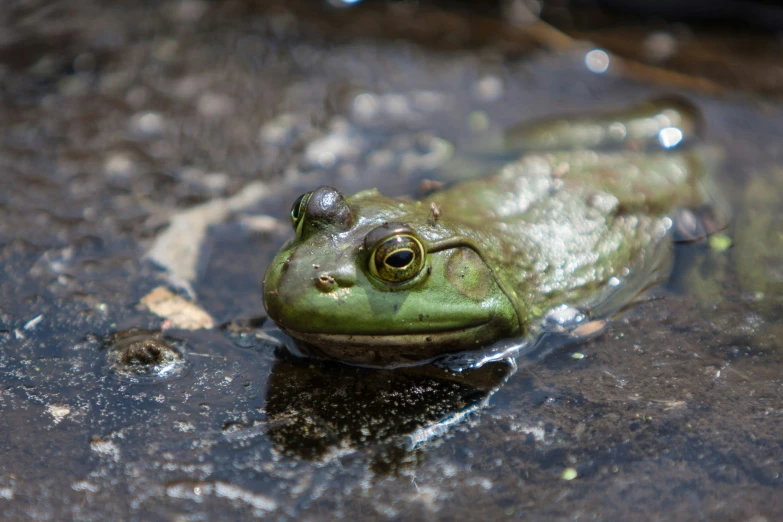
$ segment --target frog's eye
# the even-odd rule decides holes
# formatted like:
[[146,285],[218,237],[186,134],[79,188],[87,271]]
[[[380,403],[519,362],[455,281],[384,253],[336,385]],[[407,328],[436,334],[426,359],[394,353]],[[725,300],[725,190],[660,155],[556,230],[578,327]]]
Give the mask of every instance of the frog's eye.
[[293,227],[296,233],[300,235],[304,220],[307,205],[312,195],[312,192],[307,192],[298,197],[293,204],[291,210],[290,215]]
[[401,283],[411,280],[421,271],[425,264],[425,251],[421,243],[415,236],[403,233],[392,236],[377,243],[370,254],[369,267],[371,274],[383,281],[389,283]]

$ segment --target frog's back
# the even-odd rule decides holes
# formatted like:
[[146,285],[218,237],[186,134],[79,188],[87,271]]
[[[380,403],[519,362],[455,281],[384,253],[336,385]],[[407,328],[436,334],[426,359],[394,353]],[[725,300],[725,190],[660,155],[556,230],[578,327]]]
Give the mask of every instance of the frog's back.
[[518,308],[527,314],[526,323],[558,303],[587,304],[605,287],[619,284],[634,270],[639,269],[668,238],[673,216],[679,208],[701,206],[708,199],[702,180],[706,169],[698,148],[684,147],[671,150],[660,149],[653,152],[572,150],[529,153],[492,176],[458,184],[429,198],[440,208],[441,219],[453,221],[462,233],[482,245],[487,259],[518,303]]

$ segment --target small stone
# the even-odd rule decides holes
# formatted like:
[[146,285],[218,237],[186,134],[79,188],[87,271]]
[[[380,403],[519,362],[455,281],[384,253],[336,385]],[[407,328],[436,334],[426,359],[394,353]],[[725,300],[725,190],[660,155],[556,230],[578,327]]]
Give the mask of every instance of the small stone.
[[202,180],[203,186],[212,192],[223,192],[227,187],[229,179],[228,174],[221,172],[213,172],[205,175]]
[[352,159],[358,156],[360,151],[358,137],[353,136],[342,133],[331,133],[323,137],[310,143],[304,151],[304,156],[305,162],[309,165],[324,168],[330,168],[336,165],[339,161]]
[[99,456],[115,462],[119,462],[121,454],[120,449],[113,441],[95,436],[91,441],[89,445],[91,450]]
[[712,250],[718,252],[723,252],[729,249],[732,245],[732,241],[730,237],[724,234],[713,234],[709,239],[709,245]]
[[107,157],[104,163],[104,168],[107,174],[112,177],[128,177],[134,173],[135,166],[130,157],[122,153],[113,153]]
[[578,473],[576,469],[574,468],[569,467],[564,470],[561,476],[562,479],[568,481],[572,480],[578,477]]
[[202,116],[216,118],[226,116],[232,113],[234,109],[234,101],[228,96],[216,93],[205,93],[198,99],[197,106],[198,111]]
[[71,409],[69,407],[62,405],[52,405],[47,405],[47,412],[52,416],[54,420],[54,424],[59,424],[66,417],[71,413]]
[[149,136],[156,136],[162,134],[164,127],[164,120],[162,116],[155,112],[145,112],[134,115],[132,119],[132,125],[135,131],[141,134]]
[[182,421],[174,421],[173,426],[174,430],[179,432],[186,433],[192,432],[195,430],[195,426],[192,422]]
[[381,100],[383,108],[388,115],[396,119],[403,119],[412,113],[408,98],[403,94],[395,93],[391,93],[383,96]]
[[264,124],[260,129],[259,134],[259,140],[264,144],[270,146],[282,146],[289,142],[296,134],[298,127],[302,127],[303,123],[296,114],[285,113]]
[[570,332],[570,336],[580,338],[588,337],[601,332],[605,326],[607,322],[606,320],[595,320],[583,324],[577,327]]
[[414,91],[411,95],[413,104],[415,108],[430,112],[441,110],[446,106],[447,98],[442,94],[434,91],[424,90]]
[[468,116],[468,126],[471,131],[475,132],[479,132],[486,131],[489,127],[489,119],[486,114],[482,111],[472,111]]
[[477,99],[483,102],[491,102],[496,101],[502,97],[504,93],[504,85],[501,79],[496,76],[491,75],[484,77],[477,82],[474,88],[474,93]]
[[26,323],[23,328],[29,331],[35,329],[35,327],[39,325],[43,319],[43,314],[39,314],[39,315],[35,317]]

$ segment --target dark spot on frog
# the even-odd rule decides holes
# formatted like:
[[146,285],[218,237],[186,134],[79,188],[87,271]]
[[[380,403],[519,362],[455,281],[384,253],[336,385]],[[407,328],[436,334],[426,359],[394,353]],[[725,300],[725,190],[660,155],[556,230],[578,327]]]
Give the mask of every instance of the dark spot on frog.
[[430,342],[432,341],[432,337],[429,336],[425,338],[425,341]]
[[397,312],[399,307],[399,305],[398,304],[394,304],[393,307],[394,312]]
[[422,321],[423,321],[424,317],[424,315],[423,314],[419,314],[419,320]]

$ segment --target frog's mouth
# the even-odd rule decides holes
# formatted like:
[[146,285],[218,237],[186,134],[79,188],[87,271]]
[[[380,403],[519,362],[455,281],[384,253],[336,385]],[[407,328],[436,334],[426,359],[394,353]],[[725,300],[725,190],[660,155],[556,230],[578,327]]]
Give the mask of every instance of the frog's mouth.
[[457,329],[424,333],[374,334],[357,334],[309,333],[295,331],[278,325],[285,333],[305,344],[304,350],[312,355],[335,359],[350,364],[375,367],[404,366],[414,364],[423,364],[440,356],[468,349],[477,349],[497,335],[496,329],[491,320],[480,324]]

